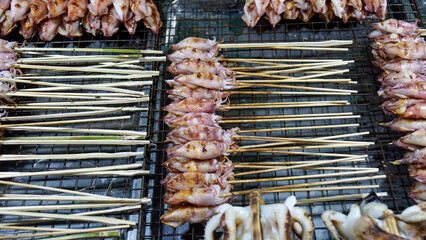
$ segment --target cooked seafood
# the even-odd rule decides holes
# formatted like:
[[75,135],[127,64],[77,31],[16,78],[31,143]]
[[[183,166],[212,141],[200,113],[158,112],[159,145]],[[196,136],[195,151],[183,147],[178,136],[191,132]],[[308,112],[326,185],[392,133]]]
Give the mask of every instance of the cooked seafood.
[[2,16],[4,12],[10,8],[11,0],[0,0],[0,17]]
[[207,160],[229,155],[229,151],[231,147],[234,147],[232,142],[228,142],[220,141],[222,142],[214,141],[191,141],[184,144],[174,146],[166,149],[169,158],[188,159],[192,159]]
[[11,68],[15,63],[16,65],[17,60],[16,56],[14,53],[10,53],[6,52],[4,53],[0,53],[0,70],[7,70]]
[[0,53],[14,53],[14,48],[18,46],[18,43],[14,41],[11,41],[11,42],[1,39],[0,40]]
[[273,10],[276,14],[282,14],[286,9],[286,7],[284,3],[284,0],[271,0],[270,3],[271,6]]
[[270,24],[274,27],[280,22],[282,18],[281,14],[277,14],[273,8],[272,3],[270,3],[266,8],[266,14],[265,19],[269,21]]
[[49,19],[58,17],[67,11],[67,8],[68,0],[48,0],[47,9],[48,7],[48,17]]
[[167,134],[166,142],[172,142],[176,144],[182,144],[193,140],[214,141],[220,141],[231,142],[233,141],[233,137],[239,130],[239,128],[235,128],[227,130],[222,129],[221,127],[217,127],[202,125],[192,125],[188,126],[181,126],[174,129]]
[[10,20],[14,23],[22,20],[27,17],[27,13],[30,7],[30,1],[28,0],[12,0],[10,4]]
[[412,42],[401,42],[397,43],[390,43],[384,44],[378,49],[373,49],[374,52],[378,54],[381,58],[386,59],[386,58],[393,59],[397,58],[410,59],[422,59],[426,60],[426,44],[422,43]]
[[413,119],[397,118],[387,124],[387,126],[394,130],[402,132],[411,132],[419,129],[423,129],[426,128],[426,120],[420,119]]
[[217,110],[223,110],[223,109],[220,102],[215,102],[214,100],[202,99],[187,98],[187,99],[176,100],[165,107],[163,109],[176,115],[182,115],[186,113],[204,112],[205,113],[213,113]]
[[19,28],[19,32],[23,37],[25,39],[29,39],[35,35],[36,31],[36,25],[32,23],[29,17],[29,16],[23,20],[20,21],[21,25],[20,30]]
[[246,26],[253,28],[257,23],[260,19],[261,15],[258,14],[257,3],[256,5],[255,0],[246,0],[244,8],[244,13],[242,17],[241,17],[243,21],[248,25]]
[[176,76],[173,81],[186,86],[190,88],[194,88],[201,87],[208,89],[223,90],[229,90],[234,88],[238,86],[238,84],[234,76],[225,78],[219,76],[211,73],[203,72],[198,72],[198,73],[183,75]]
[[204,51],[209,51],[212,49],[217,49],[218,47],[218,43],[215,38],[213,40],[201,38],[193,37],[188,37],[173,45],[171,48],[174,51],[182,49],[186,47],[190,47]]
[[382,32],[393,33],[401,34],[414,35],[418,33],[417,21],[413,23],[408,22],[395,19],[389,19],[387,20],[382,22],[376,23],[374,23],[370,26],[374,29],[382,31]]
[[404,71],[421,74],[421,73],[425,73],[426,63],[426,61],[420,60],[407,60],[399,58],[398,59],[394,59],[389,61],[373,61],[373,64],[378,67],[385,71],[390,71],[399,72]]
[[112,3],[115,10],[117,14],[117,19],[121,22],[125,22],[127,19],[129,15],[130,1],[128,0],[112,0]]
[[409,98],[426,99],[426,92],[425,90],[426,86],[426,82],[413,82],[411,83],[398,83],[391,86],[382,85],[381,89],[378,91],[378,95],[384,99],[401,98]]
[[382,73],[377,80],[386,86],[393,86],[397,85],[401,83],[426,83],[426,76],[405,70],[404,70],[400,72]]
[[426,119],[426,100],[414,99],[400,99],[396,100],[389,100],[385,102],[380,106],[384,112],[388,115],[396,114],[403,118],[415,118]]
[[426,129],[419,129],[407,135],[406,135],[395,141],[394,142],[395,145],[406,149],[409,150],[413,151],[421,148],[421,146],[426,146]]
[[148,16],[151,15],[151,8],[148,8],[146,2],[146,0],[130,0],[130,8],[133,14],[136,21],[139,21]]
[[47,6],[48,0],[32,0],[30,4],[30,12],[29,17],[30,21],[33,25],[37,25],[48,17],[48,10]]
[[44,21],[39,25],[39,29],[38,31],[40,39],[41,39],[44,41],[50,41],[55,37],[58,32],[59,25],[62,23],[62,19],[59,17],[55,17],[57,18],[51,18]]
[[89,3],[89,0],[69,0],[67,7],[67,13],[64,19],[67,22],[73,22],[78,20],[84,18],[87,13],[87,7]]
[[[301,208],[293,206],[296,204],[296,199],[293,195],[286,199],[284,203],[274,204],[260,205],[260,219],[262,230],[262,239],[291,239],[292,231],[302,240],[306,240],[311,239],[311,235],[313,230],[313,224],[306,211]],[[225,203],[216,209],[216,213],[208,222],[205,228],[205,232],[204,236],[206,240],[213,240],[215,231],[220,227],[223,232],[223,236],[225,236],[229,239],[253,239],[252,234],[252,221],[249,220],[252,214],[249,206],[245,207],[235,207]]]
[[284,11],[283,16],[284,19],[293,20],[298,18],[300,12],[296,6],[296,2],[292,0],[289,1],[285,1],[284,3],[286,7],[286,11]]
[[178,62],[183,60],[184,59],[191,58],[205,60],[212,60],[217,54],[217,49],[212,48],[210,51],[206,52],[195,48],[189,47],[185,47],[183,48],[175,51],[167,56],[168,59],[173,62]]
[[417,181],[422,183],[426,183],[426,168],[417,168],[417,166],[411,165],[408,168],[409,174],[411,178]]
[[174,62],[166,68],[171,73],[175,75],[184,74],[191,74],[201,72],[214,74],[219,76],[222,78],[227,78],[233,75],[233,73],[231,69],[225,67],[217,61],[186,58],[179,62]]
[[89,11],[92,12],[93,15],[97,16],[101,16],[105,15],[109,13],[109,8],[112,4],[112,0],[90,0],[90,4],[88,6]]
[[198,160],[191,160],[173,159],[169,159],[165,162],[163,164],[166,168],[172,172],[190,172],[211,173],[215,173],[217,174],[226,172],[233,167],[232,161],[231,161],[226,157],[222,157],[224,158],[206,160],[202,161]]
[[58,29],[58,33],[61,34],[61,35],[69,38],[78,37],[82,35],[82,29],[80,25],[80,21],[78,20],[79,21],[69,22],[63,21],[61,26]]
[[209,185],[211,186],[200,188],[194,188],[176,191],[176,192],[169,191],[164,195],[164,199],[165,203],[173,205],[190,204],[196,206],[214,206],[229,202],[231,199],[231,197],[220,197],[221,194],[226,193],[230,193],[229,184],[226,189],[222,189],[221,185]]
[[95,36],[97,34],[100,32],[101,32],[101,18],[102,17],[93,15],[91,12],[88,12],[84,18],[83,21],[83,25],[86,32],[90,33]]
[[214,173],[187,172],[179,173],[169,173],[166,178],[161,181],[161,183],[167,190],[172,191],[185,190],[193,188],[201,188],[206,186],[215,185],[219,185],[222,189],[226,189],[228,186],[227,181],[233,179],[232,167],[222,175],[218,175]]
[[222,117],[214,114],[204,113],[188,113],[181,115],[177,115],[170,113],[169,113],[164,117],[163,118],[163,122],[165,123],[170,127],[175,128],[173,127],[184,126],[200,125],[211,126],[219,126],[218,123],[222,118]]
[[105,15],[102,16],[100,20],[101,22],[101,30],[104,36],[106,37],[110,37],[116,33],[119,29],[119,22],[116,17],[116,13],[114,8],[111,8],[109,13]]
[[403,163],[412,165],[418,168],[425,168],[426,166],[426,148],[422,148],[405,154],[403,159],[401,159],[402,164]]
[[[424,220],[424,212],[417,208],[408,208],[400,215],[396,215],[398,232],[399,232],[400,236],[394,235],[385,231],[384,229],[389,229],[387,221],[380,220],[384,217],[384,211],[389,211],[386,205],[379,203],[373,202],[360,206],[357,204],[352,205],[349,214],[345,215],[339,212],[331,211],[326,211],[322,213],[322,218],[326,226],[331,233],[334,239],[383,239],[416,239],[420,240],[423,239],[424,234],[423,230],[415,227],[416,224],[422,223]],[[416,213],[415,217],[408,217],[409,213]],[[409,220],[403,218],[409,218]]]
[[424,183],[418,182],[416,181],[411,188],[408,194],[408,196],[418,203],[426,201],[426,184]]
[[148,10],[151,14],[147,16],[143,19],[144,26],[151,30],[154,34],[158,34],[160,29],[162,25],[161,18],[160,20],[160,15],[155,5],[152,0],[147,0],[147,8],[150,10]]
[[201,99],[220,100],[229,96],[230,94],[229,92],[225,93],[219,90],[208,89],[202,88],[197,88],[193,89],[185,86],[177,86],[170,90],[167,90],[168,98],[175,100],[189,98]]
[[204,222],[211,218],[215,213],[216,206],[210,207],[201,207],[186,205],[182,206],[170,206],[167,212],[161,216],[160,220],[163,223],[175,228],[181,225],[186,222],[193,223],[199,223]]

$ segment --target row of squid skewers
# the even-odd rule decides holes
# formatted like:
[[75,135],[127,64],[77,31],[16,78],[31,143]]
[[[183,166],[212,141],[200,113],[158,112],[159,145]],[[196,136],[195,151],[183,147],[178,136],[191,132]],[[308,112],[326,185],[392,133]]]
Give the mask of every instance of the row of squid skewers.
[[274,28],[282,19],[293,20],[299,18],[303,21],[307,22],[316,15],[328,23],[332,21],[335,17],[341,18],[345,23],[351,18],[356,18],[360,23],[369,16],[371,15],[379,19],[384,20],[387,12],[387,0],[301,0],[246,0],[244,8],[244,14],[242,18],[249,27],[254,27],[263,15]]
[[379,76],[378,80],[382,85],[378,95],[386,101],[380,106],[387,115],[398,115],[399,117],[388,124],[384,124],[395,130],[409,134],[393,142],[394,145],[410,151],[405,155],[403,159],[395,162],[397,164],[404,163],[409,165],[408,170],[411,177],[417,181],[413,186],[409,194],[416,202],[422,202],[426,201],[426,115],[425,107],[426,99],[426,44],[425,39],[419,36],[421,32],[416,23],[412,23],[401,21],[394,19],[390,19],[386,21],[372,24],[374,31],[367,35],[376,41],[372,43],[374,59],[373,64],[385,71]]
[[0,35],[5,36],[20,25],[19,32],[25,39],[29,39],[37,33],[42,41],[51,41],[58,33],[65,37],[71,38],[81,36],[83,32],[83,27],[86,32],[96,35],[101,33],[106,37],[110,37],[118,32],[121,22],[130,34],[135,34],[138,22],[142,21],[144,25],[157,35],[162,24],[159,13],[156,6],[152,0],[63,0],[2,0],[0,3]]

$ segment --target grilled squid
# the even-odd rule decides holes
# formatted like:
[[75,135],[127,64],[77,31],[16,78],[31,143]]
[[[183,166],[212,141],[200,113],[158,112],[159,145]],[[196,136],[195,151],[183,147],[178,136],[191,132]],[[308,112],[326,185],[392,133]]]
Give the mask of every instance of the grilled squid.
[[410,35],[417,34],[418,29],[417,25],[417,21],[413,23],[403,21],[395,19],[390,19],[385,21],[377,23],[374,23],[370,26],[374,29],[385,32],[390,33],[405,34]]
[[214,126],[219,127],[218,123],[222,118],[223,117],[213,114],[200,112],[198,113],[194,112],[190,112],[182,115],[176,115],[172,113],[170,113],[166,114],[163,118],[163,122],[170,127],[173,128],[180,126],[202,125],[209,126]]
[[211,173],[190,172],[176,173],[169,173],[166,178],[161,181],[161,183],[166,189],[171,191],[176,190],[184,190],[194,188],[201,188],[205,186],[215,185],[219,185],[222,189],[226,189],[228,185],[226,181],[233,179],[233,175],[232,168],[230,168],[222,175]]
[[191,74],[199,72],[211,73],[219,76],[223,78],[226,78],[233,75],[233,73],[231,69],[225,67],[217,61],[209,60],[204,60],[192,58],[186,58],[179,62],[174,62],[166,68],[167,70],[174,75],[185,74]]
[[220,100],[220,101],[224,98],[228,97],[231,93],[226,93],[219,90],[200,88],[191,88],[184,86],[177,86],[170,90],[167,90],[168,98],[175,100],[190,98],[199,99]]
[[174,146],[166,149],[169,158],[177,158],[192,159],[207,160],[229,155],[229,150],[234,147],[232,142],[207,141],[191,141],[184,144]]
[[184,60],[182,59],[192,58],[204,60],[210,60],[214,59],[217,54],[218,49],[213,48],[209,51],[208,52],[191,47],[185,47],[183,48],[175,51],[167,56],[168,60],[172,61],[173,62],[178,62]]
[[191,172],[210,173],[214,173],[219,174],[227,172],[230,168],[234,168],[232,162],[226,156],[221,159],[213,159],[201,161],[202,160],[180,159],[169,159],[165,162],[163,164],[168,170],[175,173],[180,172]]
[[426,128],[426,120],[420,119],[412,119],[399,118],[395,119],[386,125],[392,129],[401,132],[411,132],[419,129],[423,129]]
[[232,198],[230,196],[226,197],[221,197],[220,195],[225,193],[229,193],[230,190],[229,185],[224,189],[219,185],[209,185],[211,186],[200,188],[194,188],[176,191],[169,191],[164,195],[164,199],[165,203],[173,205],[187,204],[191,204],[195,206],[214,206],[225,203],[229,202]]
[[206,221],[212,217],[215,213],[216,206],[206,207],[200,207],[188,205],[182,206],[170,206],[165,214],[162,215],[160,219],[162,223],[166,224],[171,227],[175,228],[181,225],[186,222],[193,223],[201,223]]
[[215,38],[213,40],[201,38],[193,37],[189,37],[182,40],[176,44],[171,47],[171,49],[175,51],[178,50],[182,49],[186,47],[190,47],[204,51],[208,52],[212,49],[216,49],[214,50],[217,51],[218,45],[218,43]]
[[187,98],[189,99],[185,99],[177,100],[171,103],[162,109],[176,115],[182,115],[186,113],[194,113],[196,112],[201,113],[199,112],[208,113],[214,113],[216,110],[223,111],[224,109],[220,102],[216,102],[215,100]]
[[216,127],[201,125],[192,125],[188,126],[184,126],[178,127],[172,130],[167,136],[166,142],[172,142],[176,144],[182,144],[191,141],[195,140],[210,141],[218,141],[231,142],[233,141],[233,137],[239,130],[239,128],[235,128],[227,130],[224,130],[220,127]]
[[234,76],[231,76],[224,78],[214,74],[205,72],[199,72],[194,74],[182,75],[177,76],[172,80],[180,84],[187,86],[191,88],[202,87],[208,89],[223,90],[227,90],[232,89],[238,86],[238,85]]
[[392,99],[385,102],[380,106],[385,113],[385,114],[389,115],[396,114],[401,116],[399,117],[408,118],[416,118],[425,119],[426,117],[426,100],[414,99],[402,99],[394,100]]

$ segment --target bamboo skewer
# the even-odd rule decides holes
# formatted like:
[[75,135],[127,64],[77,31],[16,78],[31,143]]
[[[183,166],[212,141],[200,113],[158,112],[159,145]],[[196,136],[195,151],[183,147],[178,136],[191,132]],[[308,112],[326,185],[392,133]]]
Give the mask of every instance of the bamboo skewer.
[[[1,207],[0,209],[2,210],[11,211],[9,210],[18,211],[40,211],[55,210],[76,209],[82,209],[103,208],[115,207],[130,206],[135,206],[135,204],[133,203],[105,203],[101,204],[96,204],[60,204],[50,205],[28,206],[6,207]],[[4,225],[0,224],[3,228]]]
[[236,43],[230,44],[218,44],[219,49],[227,49],[232,48],[230,49],[247,48],[262,48],[260,49],[269,48],[294,47],[325,47],[338,46],[349,45],[353,44],[353,40],[329,40],[329,41],[307,42],[290,42],[268,43],[242,43],[234,44]]
[[126,203],[143,204],[152,201],[148,198],[137,199],[117,198],[99,198],[100,195],[92,197],[88,196],[68,196],[46,195],[40,195],[18,194],[0,194],[0,200],[4,201],[17,200],[22,200],[24,201],[30,199],[34,201],[71,201],[75,202],[79,201],[86,202],[111,203]]
[[227,181],[227,183],[232,184],[240,184],[256,182],[260,182],[279,181],[287,181],[291,180],[308,179],[317,178],[336,177],[350,175],[366,174],[371,173],[376,173],[380,170],[377,168],[373,168],[375,169],[359,171],[339,172],[335,173],[319,174],[313,174],[298,176],[279,177],[269,178],[252,179],[244,180],[237,180]]
[[313,74],[300,77],[295,77],[279,75],[275,75],[258,73],[238,72],[237,70],[236,75],[237,73],[236,78],[247,77],[245,76],[262,77],[271,78],[286,79],[295,81],[296,80],[309,79],[327,76],[339,74],[342,74],[350,71],[347,69],[344,70],[340,70],[332,71],[321,73]]
[[268,62],[252,61],[254,62],[245,62],[247,63],[251,63],[262,64],[259,66],[239,67],[230,67],[235,71],[242,71],[249,70],[247,71],[260,70],[270,69],[285,68],[290,68],[288,69],[303,67],[320,67],[325,65],[326,66],[329,64],[336,64],[331,66],[337,66],[346,65],[350,63],[353,63],[353,61],[334,60],[336,61],[319,62],[305,63],[292,64],[282,63],[269,64]]
[[259,170],[247,172],[238,173],[234,174],[235,177],[239,176],[243,176],[247,175],[264,173],[277,171],[293,169],[316,166],[334,163],[345,162],[354,160],[363,159],[366,157],[362,155],[358,156],[360,157],[352,157],[342,158],[331,160],[323,160],[312,163],[307,163],[296,165],[289,166],[277,167],[270,169]]
[[89,122],[106,121],[122,120],[129,119],[132,117],[130,116],[118,116],[116,117],[97,118],[87,119],[70,120],[62,121],[42,122],[30,123],[14,124],[4,125],[0,125],[0,129],[3,128],[13,127],[30,126],[50,125],[62,124],[81,123]]
[[[299,200],[297,200],[297,204],[307,204],[321,202],[340,201],[345,200],[358,199],[362,199],[369,195],[368,193],[363,193],[365,194],[357,194],[343,195],[327,197],[315,198]],[[380,192],[375,194],[378,195],[376,196],[383,197],[388,195],[387,192]]]
[[145,132],[141,132],[129,130],[125,130],[105,129],[86,129],[72,128],[50,127],[6,127],[5,129],[9,131],[30,131],[51,132],[57,132],[78,133],[83,133],[104,134],[110,134],[128,136],[137,136],[141,138],[145,138],[148,134]]
[[46,236],[61,235],[73,233],[88,233],[105,231],[110,230],[123,229],[130,228],[130,225],[118,225],[120,226],[106,227],[95,228],[85,229],[76,229],[78,230],[70,229],[64,229],[64,231],[58,232],[51,232],[45,233],[31,234],[12,236],[10,236],[0,237],[0,239],[10,239],[25,238],[29,238]]
[[104,74],[84,75],[69,75],[49,76],[40,75],[28,74],[23,75],[25,76],[20,76],[15,78],[15,79],[26,80],[47,79],[129,79],[127,80],[136,79],[149,78],[149,75],[132,74],[125,75],[121,74]]
[[50,119],[64,118],[77,117],[82,117],[93,116],[106,115],[119,112],[121,110],[118,108],[114,109],[103,110],[91,111],[84,112],[68,113],[49,114],[39,115],[32,115],[22,116],[6,117],[2,117],[0,118],[0,122],[9,121],[27,121],[31,120]]
[[[11,97],[21,97],[42,98],[52,98],[71,99],[71,101],[74,99],[95,100],[100,100],[121,101],[125,102],[127,101],[134,100],[138,101],[142,98],[134,97],[127,98],[123,97],[115,97],[107,96],[104,94],[82,93],[78,94],[68,93],[60,94],[62,93],[55,93],[33,92],[22,92],[18,91],[20,92],[15,92],[7,93],[4,95]],[[142,102],[144,101],[146,100],[142,100]]]
[[[331,185],[344,183],[360,181],[369,180],[382,179],[386,178],[386,175],[376,175],[378,176],[357,177],[353,178],[341,179],[337,180],[323,181],[306,183],[289,185],[259,189],[258,190],[262,193],[282,192],[303,191],[311,191],[316,188],[301,188],[304,187],[312,186],[327,185]],[[220,197],[236,196],[237,195],[249,194],[251,190],[243,190],[241,191],[233,191],[235,192],[221,194]],[[368,188],[367,186],[353,186],[349,187],[343,186],[336,187],[336,188],[347,189]],[[379,185],[372,185],[377,187],[378,189]],[[370,184],[369,188],[372,187]]]
[[75,234],[71,234],[64,236],[48,238],[38,239],[41,240],[63,240],[80,239],[87,238],[85,239],[94,238],[120,238],[121,236],[120,232],[118,231],[102,231],[100,232],[87,233]]
[[159,72],[157,71],[152,71],[130,70],[108,69],[102,69],[90,67],[90,68],[75,67],[55,66],[39,65],[19,64],[15,64],[12,66],[16,68],[27,69],[39,69],[50,70],[65,71],[72,72],[70,71],[79,72],[85,72],[102,73],[109,72],[107,73],[122,74],[132,74],[145,75],[149,77],[158,76],[159,76]]
[[98,105],[108,105],[127,104],[134,103],[147,102],[149,101],[149,97],[142,97],[140,98],[129,98],[121,100],[113,100],[93,101],[81,101],[61,102],[40,102],[21,104],[16,105],[18,106],[82,106],[87,105],[91,106]]
[[38,160],[50,159],[53,160],[69,160],[67,161],[73,160],[96,159],[108,159],[125,158],[143,155],[145,154],[142,152],[119,152],[117,153],[92,153],[70,154],[55,154],[43,155],[39,154],[35,155],[12,155],[14,154],[8,155],[0,155],[0,161],[9,161]]
[[118,108],[122,110],[120,111],[129,111],[133,112],[138,111],[148,111],[148,108],[130,107],[108,107],[88,106],[76,106],[78,107],[72,106],[30,106],[14,105],[8,106],[0,105],[0,109],[13,110],[94,110],[107,110],[116,109]]
[[248,63],[257,62],[265,63],[272,62],[309,62],[313,63],[324,62],[331,62],[344,61],[341,59],[273,59],[253,58],[222,58],[218,60],[220,61],[229,62],[244,62]]
[[256,80],[258,79],[246,80],[238,80],[238,83],[242,84],[259,83],[270,83],[268,84],[275,83],[324,83],[328,83],[326,82],[333,83],[340,83],[357,84],[357,82],[350,79],[323,79],[316,78],[312,79],[303,79],[299,80],[283,79],[264,79]]
[[16,47],[18,48],[14,48],[14,50],[20,53],[26,54],[25,52],[31,51],[42,52],[64,51],[65,52],[93,52],[114,53],[125,53],[144,54],[163,54],[163,51],[157,50],[148,50],[126,49],[119,49],[97,48],[55,48],[51,47],[47,48],[39,47],[20,47],[22,48]]
[[296,114],[290,115],[292,114],[284,115],[270,115],[250,116],[229,116],[221,118],[224,120],[239,119],[262,119],[269,118],[294,118],[313,117],[333,116],[342,116],[353,115],[353,113],[351,112],[344,112],[342,113],[329,113],[309,114]]
[[35,141],[34,139],[22,140],[11,140],[0,140],[0,144],[5,145],[125,145],[123,146],[132,145],[147,145],[151,142],[147,140],[106,140],[102,139],[96,140],[74,140],[76,139],[68,140],[55,139],[49,140],[38,139]]
[[[125,165],[118,165],[102,167],[88,168],[71,169],[65,170],[41,171],[33,172],[0,172],[0,179],[2,178],[23,177],[34,176],[57,175],[70,175],[83,173],[100,172],[104,171],[119,170],[131,169],[140,168],[144,166],[141,164],[127,164]],[[150,173],[150,171],[148,170],[139,171],[141,175],[146,175]]]
[[[253,87],[251,86],[269,87],[286,88],[293,89],[297,89],[310,90],[326,92],[346,93],[357,93],[357,91],[351,90],[338,89],[328,88],[309,87],[301,86],[285,85],[265,84],[264,83],[258,84],[246,83],[242,83],[240,87],[238,88]],[[231,94],[240,91],[229,91]]]

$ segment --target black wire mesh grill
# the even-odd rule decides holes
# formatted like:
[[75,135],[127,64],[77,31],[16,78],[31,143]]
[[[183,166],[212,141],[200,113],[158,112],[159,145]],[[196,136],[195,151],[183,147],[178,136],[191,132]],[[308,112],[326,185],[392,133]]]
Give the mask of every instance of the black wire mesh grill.
[[[384,180],[376,180],[353,183],[357,185],[379,184],[380,188],[375,192],[387,192],[389,196],[381,198],[392,209],[399,211],[414,203],[406,195],[412,183],[404,166],[395,166],[390,163],[401,157],[404,152],[388,144],[398,138],[398,134],[376,124],[389,121],[390,117],[384,116],[379,107],[380,101],[376,93],[379,87],[375,80],[380,72],[370,64],[372,58],[369,46],[369,41],[366,37],[371,19],[362,24],[352,20],[345,24],[338,20],[325,24],[322,20],[314,18],[309,22],[283,20],[274,28],[263,18],[254,29],[249,29],[241,19],[244,1],[177,0],[164,2],[163,11],[165,22],[160,48],[166,52],[170,50],[170,46],[186,37],[192,36],[223,40],[227,43],[305,41],[337,40],[353,40],[354,43],[349,52],[340,52],[261,50],[242,49],[222,51],[228,58],[313,58],[355,60],[354,64],[349,67],[350,72],[338,77],[349,78],[359,83],[355,85],[327,83],[308,85],[318,87],[337,87],[358,90],[358,93],[348,97],[335,97],[352,102],[350,106],[338,106],[318,108],[248,110],[233,110],[218,114],[226,116],[238,116],[350,112],[361,115],[361,119],[351,119],[316,121],[259,123],[251,124],[221,124],[226,129],[236,126],[246,129],[252,129],[334,124],[360,123],[359,127],[304,130],[264,133],[268,136],[299,137],[311,137],[369,131],[369,135],[354,139],[375,142],[367,151],[357,148],[333,149],[334,152],[357,154],[368,153],[370,159],[365,163],[350,163],[349,166],[360,167],[377,167],[388,177]],[[162,81],[172,77],[163,67],[164,75],[160,78],[155,91],[155,108],[153,112],[153,130],[152,139],[156,146],[148,151],[150,155],[150,164],[154,173],[148,182],[148,193],[153,199],[152,205],[146,209],[146,222],[142,230],[146,239],[203,239],[203,224],[186,224],[176,229],[161,224],[159,217],[168,209],[161,198],[165,191],[158,182],[168,174],[161,164],[166,159],[165,148],[169,146],[163,142],[169,130],[162,122],[161,118],[166,113],[159,108],[171,103],[164,92],[167,88]],[[321,220],[320,215],[325,210],[345,211],[356,201],[347,200],[303,205],[313,219],[315,228],[314,239],[330,239],[329,234]],[[421,27],[424,19],[417,4],[413,1],[388,1],[388,18],[392,17],[405,20],[419,19]],[[332,100],[334,97],[315,96],[305,97],[301,96],[231,95],[231,103]],[[263,195],[267,203],[282,202],[289,194],[294,194],[300,199],[333,196],[339,194],[365,193],[369,190],[281,193]],[[244,153],[229,157],[235,162],[246,161],[268,161],[309,160],[309,157],[271,154]],[[308,182],[312,180],[246,184],[236,187],[237,190]],[[290,170],[283,173],[260,176],[282,176],[308,174],[303,170]],[[239,205],[248,205],[248,197],[241,196],[233,199],[232,204]]]
[[[119,177],[111,176],[38,176],[15,178],[17,182],[53,187],[123,198],[141,198],[146,196],[145,189],[145,177]],[[158,42],[158,36],[152,33],[140,24],[134,36],[130,35],[123,29],[111,38],[86,34],[79,38],[67,39],[57,35],[52,42],[46,43],[39,40],[37,36],[26,42],[17,34],[17,29],[4,39],[17,41],[27,46],[69,48],[75,47],[82,48],[110,48],[143,49],[155,49]],[[23,161],[1,162],[1,171],[43,171],[106,166],[137,163],[143,163],[143,168],[147,169],[146,154],[132,157],[112,159],[56,160]],[[37,145],[36,140],[33,145],[7,146],[1,146],[1,154],[70,154],[103,152],[107,153],[128,152],[146,152],[146,148],[142,146],[88,145],[84,146],[78,145]],[[60,125],[50,125],[61,127],[116,129],[121,130],[146,131],[148,140],[150,137],[151,123],[149,110],[139,112],[120,112],[108,116],[131,115],[130,119]],[[102,224],[90,223],[77,223],[70,221],[58,221],[45,224],[41,223],[36,226],[80,229],[102,227]],[[5,137],[69,136],[82,135],[70,133],[51,133],[27,131],[21,132],[6,132]],[[19,187],[3,187],[2,194],[56,194],[55,192]],[[2,207],[54,204],[67,204],[71,202],[41,201],[0,201]],[[54,79],[49,81],[71,84],[85,84],[108,83],[118,81],[111,79]],[[55,113],[72,112],[67,110],[11,110],[7,116],[39,115]],[[143,224],[140,212],[111,213],[111,217],[135,221],[139,224]],[[68,101],[63,99],[49,98],[18,98],[17,103]],[[137,239],[141,237],[137,227],[129,230],[122,230],[121,239]],[[148,97],[153,93],[152,84],[138,87],[128,87],[127,89],[144,92]],[[142,102],[123,105],[121,106],[145,108],[151,107],[151,102]],[[158,62],[140,63],[147,70],[158,70]],[[2,216],[2,223],[22,220],[26,218],[12,216]],[[74,214],[84,210],[65,210],[49,211],[49,213]],[[108,53],[80,53],[64,52],[62,54],[78,55],[110,54]],[[37,85],[19,84],[17,89],[33,88]],[[1,229],[0,236],[10,235],[10,231]],[[103,91],[88,90],[89,94]],[[81,73],[64,73],[72,75],[81,75]],[[78,118],[67,118],[67,120],[73,120]],[[87,209],[91,211],[100,209]],[[36,232],[24,232],[30,234]],[[27,73],[31,71],[23,71]]]

